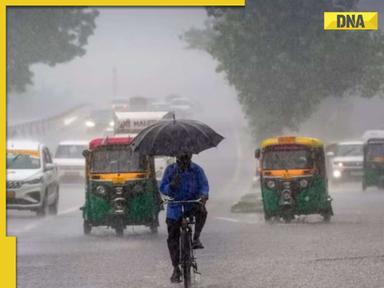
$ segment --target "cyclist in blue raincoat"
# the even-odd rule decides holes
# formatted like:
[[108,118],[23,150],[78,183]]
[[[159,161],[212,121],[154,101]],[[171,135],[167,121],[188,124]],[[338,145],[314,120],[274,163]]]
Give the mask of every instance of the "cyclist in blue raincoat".
[[[193,155],[187,154],[176,157],[176,163],[168,166],[165,171],[160,186],[160,192],[165,195],[170,197],[177,201],[194,200],[201,199],[203,205],[194,205],[192,204],[184,206],[185,211],[195,216],[196,222],[192,245],[193,249],[200,249],[204,248],[200,240],[200,235],[205,223],[207,216],[207,212],[205,205],[209,195],[209,186],[208,181],[203,169],[199,166],[191,161]],[[167,243],[174,269],[171,278],[171,282],[176,283],[181,281],[181,272],[179,266],[179,245],[180,231],[182,212],[182,208],[181,204],[170,204],[167,208],[167,215],[166,220],[168,231],[168,236]]]

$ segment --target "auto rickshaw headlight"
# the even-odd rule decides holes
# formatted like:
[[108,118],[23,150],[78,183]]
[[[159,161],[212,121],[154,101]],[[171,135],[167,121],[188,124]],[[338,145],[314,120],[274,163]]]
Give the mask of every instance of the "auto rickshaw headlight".
[[300,187],[304,188],[308,187],[309,182],[308,181],[307,179],[302,179],[299,181]]
[[101,195],[105,195],[106,193],[106,188],[102,185],[100,185],[96,187],[96,192]]
[[268,180],[266,183],[267,187],[271,189],[275,188],[276,184],[275,181],[271,180]]

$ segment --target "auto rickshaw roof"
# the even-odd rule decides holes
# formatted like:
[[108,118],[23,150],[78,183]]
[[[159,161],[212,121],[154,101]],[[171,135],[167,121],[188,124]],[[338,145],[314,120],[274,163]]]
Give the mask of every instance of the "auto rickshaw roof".
[[104,138],[96,138],[90,141],[89,144],[89,149],[92,150],[102,146],[117,145],[128,145],[132,143],[133,137],[106,137]]
[[323,144],[319,139],[310,137],[306,137],[286,136],[282,136],[278,137],[275,137],[266,139],[261,142],[261,147],[262,149],[270,146],[279,145],[285,145],[296,144],[303,145],[311,147],[323,147]]
[[378,137],[376,138],[372,138],[368,139],[366,143],[369,144],[384,144],[384,137]]
[[362,137],[362,138],[364,142],[369,142],[367,141],[373,138],[384,138],[384,130],[380,129],[376,130],[369,130],[364,133]]

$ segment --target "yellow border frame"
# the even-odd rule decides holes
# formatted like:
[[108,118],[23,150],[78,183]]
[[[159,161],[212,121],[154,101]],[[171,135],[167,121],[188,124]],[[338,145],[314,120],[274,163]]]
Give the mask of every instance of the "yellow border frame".
[[245,6],[245,0],[124,0],[111,0],[109,1],[95,0],[5,0],[0,2],[0,53],[1,57],[0,84],[1,89],[0,96],[0,121],[1,125],[0,130],[0,161],[1,165],[0,172],[0,181],[1,185],[0,192],[0,287],[8,288],[12,288],[16,287],[16,237],[7,237],[6,232],[6,163],[5,159],[6,153],[6,12],[7,6]]

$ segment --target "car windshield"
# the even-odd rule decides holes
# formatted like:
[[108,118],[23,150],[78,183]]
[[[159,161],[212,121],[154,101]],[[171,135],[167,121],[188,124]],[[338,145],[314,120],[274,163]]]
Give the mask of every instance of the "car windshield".
[[92,163],[92,172],[97,173],[107,173],[130,172],[136,172],[145,170],[145,157],[137,153],[134,153],[131,149],[123,148],[114,149],[104,149],[93,152]]
[[375,161],[375,159],[380,158],[380,159],[384,157],[384,143],[379,143],[377,144],[369,144],[367,147],[367,157],[368,161]]
[[40,158],[37,156],[26,154],[21,154],[7,153],[7,169],[39,169],[40,167]]
[[263,169],[270,170],[293,169],[307,169],[313,167],[313,163],[310,150],[301,149],[299,150],[280,150],[268,151],[264,153],[262,163]]
[[363,145],[361,144],[352,144],[348,145],[338,145],[336,151],[336,156],[340,157],[351,156],[362,156],[363,154]]
[[56,152],[55,157],[56,158],[65,158],[76,159],[83,158],[82,153],[86,148],[87,150],[87,145],[59,145]]

